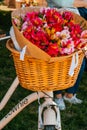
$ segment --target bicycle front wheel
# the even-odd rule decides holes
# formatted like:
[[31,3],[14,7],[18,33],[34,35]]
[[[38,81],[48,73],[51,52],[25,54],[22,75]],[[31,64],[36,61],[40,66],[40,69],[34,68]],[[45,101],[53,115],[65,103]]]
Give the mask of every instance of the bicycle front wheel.
[[45,130],[58,130],[54,128],[56,127],[53,125],[46,125],[44,129]]

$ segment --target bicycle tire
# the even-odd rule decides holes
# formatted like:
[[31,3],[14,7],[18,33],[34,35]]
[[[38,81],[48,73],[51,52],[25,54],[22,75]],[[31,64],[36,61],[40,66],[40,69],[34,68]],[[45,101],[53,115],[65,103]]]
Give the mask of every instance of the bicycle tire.
[[53,125],[46,125],[44,129],[45,130],[58,130],[54,128],[56,127]]

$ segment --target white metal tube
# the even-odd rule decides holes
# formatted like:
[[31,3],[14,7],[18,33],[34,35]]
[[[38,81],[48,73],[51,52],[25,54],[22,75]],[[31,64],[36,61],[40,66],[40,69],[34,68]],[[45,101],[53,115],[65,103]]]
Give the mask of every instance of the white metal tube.
[[59,108],[56,109],[57,113],[57,122],[56,122],[58,130],[62,130],[61,125],[61,121],[60,112]]
[[5,40],[11,38],[11,36],[8,36],[0,38],[0,41]]
[[2,110],[10,98],[13,93],[17,87],[19,83],[18,77],[16,77],[12,84],[5,95],[0,103],[0,110]]
[[[45,96],[44,95],[45,99],[45,100],[41,106],[40,104],[39,111],[39,115],[38,126],[38,130],[43,130],[44,125],[54,125],[55,126],[57,130],[61,130],[61,125],[60,114],[59,107],[58,109],[57,105],[53,100],[53,92],[52,91],[50,92],[44,92]],[[42,118],[42,114],[43,112],[43,116]],[[43,122],[42,120],[43,118]]]
[[[0,122],[0,130],[6,126],[16,115],[20,112],[28,105],[34,101],[38,99],[38,94],[37,93],[33,93],[31,94],[26,97],[21,101],[8,113]],[[44,94],[41,92],[39,92],[39,94],[40,98],[44,97]]]
[[[42,92],[45,93],[45,97],[48,97],[53,98],[53,91],[50,91],[46,92]],[[47,101],[47,98],[46,99]]]

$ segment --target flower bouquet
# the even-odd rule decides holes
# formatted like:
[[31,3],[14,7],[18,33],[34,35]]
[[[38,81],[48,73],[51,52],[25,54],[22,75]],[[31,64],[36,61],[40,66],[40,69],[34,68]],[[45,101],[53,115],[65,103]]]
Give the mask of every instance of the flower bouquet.
[[[48,90],[46,91],[64,89],[72,86],[75,82],[80,69],[80,68],[84,55],[82,52],[82,48],[86,45],[87,39],[86,41],[87,35],[87,31],[83,29],[83,28],[85,24],[82,25],[78,24],[79,21],[76,21],[75,18],[80,17],[80,21],[85,20],[81,18],[81,17],[68,11],[58,11],[57,9],[33,7],[29,8],[26,8],[17,10],[12,13],[12,22],[15,34],[16,39],[18,43],[22,50],[26,45],[26,54],[24,60],[25,61],[20,61],[19,56],[15,56],[15,53],[13,53],[13,56],[15,63],[17,74],[19,78],[19,80],[22,86],[28,89],[35,90],[35,91]],[[8,47],[12,52],[14,52],[13,50]]]
[[[35,46],[38,50],[39,51],[39,47],[41,51],[40,52],[41,54],[43,51],[44,55],[45,55],[44,51],[49,58],[49,56],[53,57],[62,56],[66,55],[71,54],[79,49],[83,48],[85,46],[86,40],[87,31],[83,31],[83,28],[78,24],[77,24],[73,18],[73,14],[72,13],[68,11],[58,12],[58,10],[53,8],[54,9],[48,8],[42,8],[38,11],[35,11],[31,9],[27,11],[29,12],[23,13],[21,12],[18,17],[17,13],[15,17],[13,14],[12,19],[13,25],[15,32],[16,37],[20,47],[24,47],[24,45],[30,46],[29,47],[29,52],[31,52],[32,54],[31,46],[35,45],[34,48]],[[36,58],[36,53],[35,56]],[[37,53],[39,53],[38,51]],[[26,41],[23,41],[24,40]],[[33,53],[34,55],[34,52]]]

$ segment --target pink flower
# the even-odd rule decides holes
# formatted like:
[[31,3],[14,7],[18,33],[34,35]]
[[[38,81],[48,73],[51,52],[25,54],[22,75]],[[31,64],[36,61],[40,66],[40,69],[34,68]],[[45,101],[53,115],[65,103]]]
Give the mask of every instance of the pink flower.
[[28,22],[26,21],[22,24],[21,31],[24,31],[28,26]]
[[87,39],[87,30],[84,30],[81,34],[81,38]]
[[69,30],[62,30],[60,33],[61,40],[62,39],[69,39],[70,38],[70,34]]

